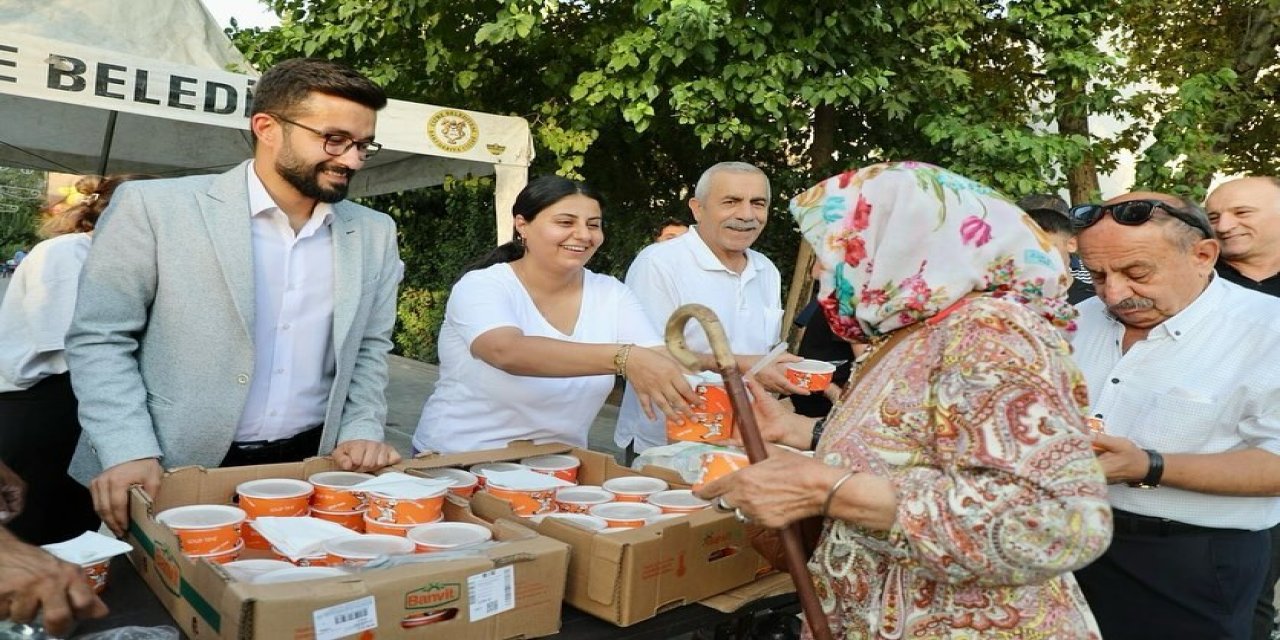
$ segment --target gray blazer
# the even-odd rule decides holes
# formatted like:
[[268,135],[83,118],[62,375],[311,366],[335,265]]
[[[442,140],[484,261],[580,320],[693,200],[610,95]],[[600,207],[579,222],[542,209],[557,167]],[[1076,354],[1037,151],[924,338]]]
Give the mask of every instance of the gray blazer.
[[[84,434],[71,467],[72,475],[85,482],[104,469],[131,460],[158,456],[166,468],[187,465],[217,466],[229,449],[247,398],[253,367],[254,278],[246,168],[244,163],[224,174],[126,183],[117,190],[94,235],[93,246],[82,271],[77,302],[66,348]],[[387,356],[396,315],[396,292],[401,273],[394,222],[385,214],[345,201],[336,204],[331,230],[334,247],[334,297],[333,342],[336,370],[328,402],[320,451],[327,454],[337,443],[355,439],[383,440],[386,411]]]

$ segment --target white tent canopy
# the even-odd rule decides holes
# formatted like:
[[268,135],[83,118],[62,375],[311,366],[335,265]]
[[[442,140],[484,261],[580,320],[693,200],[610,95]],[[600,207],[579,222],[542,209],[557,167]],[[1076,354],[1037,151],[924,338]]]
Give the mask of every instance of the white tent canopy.
[[[0,165],[76,173],[142,173],[178,175],[224,171],[252,155],[252,140],[248,128],[249,101],[256,76],[223,70],[248,66],[197,0],[132,0],[104,3],[63,0],[7,0],[0,8]],[[352,181],[353,196],[381,194],[440,184],[449,175],[496,175],[499,242],[510,238],[512,201],[525,182],[533,152],[528,123],[524,119],[393,100],[379,115],[376,138],[384,147]],[[50,38],[49,33],[76,37],[78,41]],[[101,43],[121,50],[97,48]]]

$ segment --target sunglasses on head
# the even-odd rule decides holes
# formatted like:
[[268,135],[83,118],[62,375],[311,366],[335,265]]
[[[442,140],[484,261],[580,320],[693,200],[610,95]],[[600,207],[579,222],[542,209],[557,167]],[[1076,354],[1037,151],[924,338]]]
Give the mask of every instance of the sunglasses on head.
[[1146,199],[1128,201],[1112,204],[1085,204],[1070,208],[1070,216],[1073,227],[1078,230],[1091,226],[1108,213],[1117,223],[1130,226],[1138,226],[1150,220],[1158,208],[1176,219],[1198,230],[1206,238],[1213,238],[1214,234],[1208,223],[1191,213],[1177,208],[1159,200]]

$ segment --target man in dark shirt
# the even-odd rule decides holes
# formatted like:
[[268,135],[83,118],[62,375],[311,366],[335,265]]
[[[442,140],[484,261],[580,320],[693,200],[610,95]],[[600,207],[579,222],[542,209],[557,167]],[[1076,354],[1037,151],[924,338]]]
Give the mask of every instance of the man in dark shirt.
[[1048,236],[1050,240],[1060,253],[1072,277],[1072,283],[1068,293],[1068,301],[1073,305],[1096,295],[1089,274],[1074,255],[1076,249],[1075,230],[1071,225],[1069,211],[1066,201],[1058,196],[1050,194],[1034,194],[1020,199],[1017,203]]
[[[1280,298],[1280,180],[1273,177],[1249,177],[1224,183],[1210,194],[1205,204],[1209,219],[1221,243],[1221,251],[1215,267],[1218,274],[1230,282]],[[1271,566],[1256,607],[1252,640],[1269,640],[1275,626],[1276,610],[1274,603],[1274,589],[1280,574],[1280,524],[1271,530]]]

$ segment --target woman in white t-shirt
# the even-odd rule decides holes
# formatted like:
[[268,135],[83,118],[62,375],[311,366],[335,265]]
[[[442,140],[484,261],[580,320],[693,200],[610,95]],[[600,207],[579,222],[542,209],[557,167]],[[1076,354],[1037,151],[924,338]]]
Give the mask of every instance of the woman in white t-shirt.
[[[40,231],[48,239],[36,245],[18,266],[0,304],[0,458],[28,485],[22,512],[5,526],[28,543],[43,544],[63,541],[99,527],[89,492],[66,473],[80,434],[76,399],[71,386],[64,349],[64,337],[69,327],[77,296],[78,278],[91,243],[92,231],[116,187],[124,181],[147,176],[86,177],[79,180],[66,208],[54,210]],[[0,511],[11,511],[1,503]]]
[[511,440],[557,441],[585,447],[590,426],[614,385],[614,375],[622,375],[640,392],[647,411],[684,412],[695,398],[678,364],[671,358],[633,293],[616,278],[591,272],[584,267],[603,242],[601,200],[589,186],[553,175],[533,179],[513,203],[516,238],[471,268],[452,288],[438,342],[441,376],[425,407],[412,442],[415,453],[428,450],[448,453],[505,447]]

